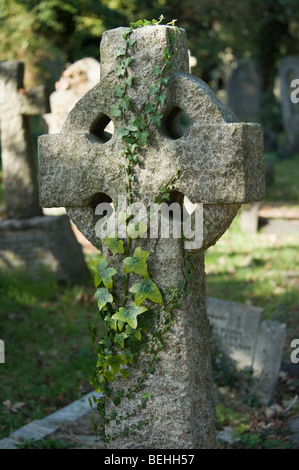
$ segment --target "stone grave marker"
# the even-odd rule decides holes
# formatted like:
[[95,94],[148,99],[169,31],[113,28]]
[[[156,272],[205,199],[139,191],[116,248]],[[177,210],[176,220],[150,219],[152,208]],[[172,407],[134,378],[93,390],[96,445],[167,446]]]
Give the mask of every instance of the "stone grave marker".
[[25,92],[23,81],[24,67],[23,62],[0,62],[0,78],[5,86],[5,100],[0,106],[1,150],[3,174],[5,185],[6,213],[7,217],[20,219],[42,215],[42,210],[39,205],[38,194],[38,188],[34,158],[34,154],[32,146],[29,120],[31,115],[41,115],[49,110],[48,95],[44,86],[39,86]]
[[261,75],[256,65],[250,60],[239,60],[237,67],[233,69],[228,82],[227,89],[227,104],[232,110],[239,121],[249,121],[258,122],[259,120],[261,93]]
[[[189,74],[187,39],[185,31],[180,30],[176,53],[171,71],[166,103],[162,109],[164,117],[161,129],[153,128],[149,142],[142,151],[142,164],[136,167],[137,179],[136,198],[146,206],[155,200],[161,189],[176,175],[175,194],[186,197],[193,203],[203,204],[203,244],[195,250],[187,250],[192,269],[192,284],[182,306],[175,310],[175,324],[168,333],[154,374],[147,380],[145,391],[152,395],[147,407],[129,421],[130,425],[154,415],[149,424],[135,434],[118,437],[110,444],[111,448],[188,449],[213,447],[215,436],[215,417],[209,346],[209,324],[206,312],[204,265],[203,250],[217,241],[229,226],[242,203],[262,199],[264,191],[262,128],[257,124],[236,123],[229,109],[217,100],[214,94],[203,81]],[[122,142],[116,136],[105,133],[111,107],[115,101],[113,94],[117,80],[115,73],[117,63],[116,52],[123,42],[122,27],[104,33],[101,42],[101,81],[81,99],[70,113],[60,134],[39,137],[40,198],[44,206],[65,207],[69,216],[86,237],[94,244],[97,240],[95,229],[95,207],[101,202],[117,202],[124,183],[121,152]],[[164,63],[163,50],[168,47],[170,26],[145,26],[134,31],[131,38],[136,38],[138,47],[134,48],[134,87],[130,90],[131,113],[137,116],[146,103],[153,67]],[[132,250],[137,244],[150,252],[149,271],[157,286],[175,288],[184,277],[184,262],[186,251],[183,240],[179,238],[163,238],[132,240]],[[140,372],[141,365],[136,364],[136,372],[120,385],[118,379],[111,385],[115,391],[119,387],[130,387]],[[178,116],[184,112],[190,120],[189,129],[178,129]],[[132,412],[132,400],[123,399],[124,412]],[[106,429],[110,435],[117,431],[117,425],[112,420]],[[106,406],[108,415],[116,408],[108,399]],[[120,120],[112,118],[115,130],[121,125]]]
[[285,336],[286,325],[278,322],[262,320],[264,309],[214,298],[207,298],[207,310],[212,329],[212,335],[220,350],[228,357],[236,362],[236,367],[240,369],[253,371],[254,385],[254,391],[261,404],[268,405],[272,402],[280,368]]
[[299,150],[299,138],[298,134],[299,122],[299,104],[291,102],[291,94],[294,88],[291,88],[291,81],[299,78],[299,56],[287,56],[282,59],[280,65],[279,77],[280,79],[280,89],[282,113],[284,129],[287,136],[291,152],[295,152]]
[[83,58],[67,67],[62,74],[60,79],[55,85],[55,90],[50,96],[51,113],[47,113],[43,117],[47,124],[48,128],[48,133],[53,134],[60,132],[66,119],[68,114],[77,102],[81,98],[94,86],[100,81],[100,63],[96,60],[92,58]]
[[[6,214],[7,220],[0,221],[0,269],[6,270],[25,269],[36,273],[41,268],[46,267],[55,272],[61,280],[74,281],[79,279],[87,274],[87,270],[80,245],[76,241],[66,214],[59,218],[51,217],[44,217],[42,209],[39,203],[37,172],[35,165],[29,120],[31,115],[41,115],[49,110],[48,94],[44,86],[38,86],[26,91],[23,84],[24,70],[24,62],[0,62],[0,80],[4,85],[3,101],[0,106],[1,152],[6,204]],[[68,246],[63,246],[67,240]]]
[[259,216],[258,213],[260,205],[259,203],[252,203],[243,206],[240,216],[240,228],[243,233],[257,233],[258,229]]

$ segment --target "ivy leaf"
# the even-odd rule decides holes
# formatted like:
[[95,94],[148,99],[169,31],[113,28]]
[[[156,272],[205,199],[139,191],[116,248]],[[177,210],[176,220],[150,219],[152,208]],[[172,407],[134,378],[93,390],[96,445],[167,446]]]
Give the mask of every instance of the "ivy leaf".
[[110,370],[106,370],[103,375],[104,375],[105,378],[111,383],[113,382],[115,378],[115,374]]
[[136,39],[134,38],[130,38],[132,39],[126,39],[126,41],[125,41],[128,48],[132,47],[135,43],[136,41]]
[[163,116],[162,114],[157,112],[158,113],[156,113],[150,117],[150,122],[153,124],[158,127],[161,127],[161,120]]
[[103,345],[108,348],[112,345],[110,344],[112,344],[111,339],[108,335],[104,335],[100,342],[98,343]]
[[137,327],[137,316],[144,312],[148,310],[147,308],[143,307],[139,307],[133,303],[129,308],[129,309],[122,307],[111,317],[124,322],[127,322],[131,328],[136,329]]
[[162,77],[162,79],[161,77],[159,81],[160,83],[160,84],[166,87],[168,86],[169,82],[169,77]]
[[129,325],[126,325],[126,332],[128,336],[132,336],[133,335],[137,340],[141,341],[141,333],[140,329],[136,328],[136,329],[131,328]]
[[164,49],[163,51],[164,57],[164,59],[168,59],[172,57],[172,55],[170,51],[168,49]]
[[151,84],[149,88],[149,94],[152,95],[156,94],[160,92],[160,87],[154,84]]
[[143,115],[138,115],[140,116],[137,116],[133,122],[133,124],[141,130],[145,128],[146,126],[145,120]]
[[126,54],[126,49],[122,47],[118,47],[116,54],[116,57],[125,56]]
[[130,374],[129,370],[125,369],[120,369],[120,373],[125,380]]
[[114,338],[114,342],[116,343],[123,348],[124,348],[124,340],[129,336],[124,332],[120,333],[117,333]]
[[131,23],[130,24],[132,29],[136,29],[142,27],[144,24],[143,20],[138,20],[137,22]]
[[149,131],[145,130],[141,131],[136,132],[136,136],[140,145],[143,146],[145,146],[149,136],[151,136],[150,135]]
[[125,95],[123,99],[120,104],[120,107],[124,109],[124,110],[128,110],[129,106],[130,99],[128,95]]
[[122,33],[122,37],[126,40],[128,36],[129,35],[130,35],[132,31],[131,28],[127,28],[123,29]]
[[174,63],[172,60],[167,60],[165,64],[166,65],[166,69],[169,69],[173,67]]
[[120,224],[125,225],[127,220],[130,216],[130,213],[126,212],[128,211],[123,210],[118,213],[118,220]]
[[129,133],[128,129],[127,129],[122,126],[117,129],[116,134],[117,138],[122,139],[126,136],[130,135],[129,134]]
[[151,103],[147,103],[145,107],[144,112],[146,114],[150,114],[155,112],[156,111],[155,106]]
[[127,233],[129,237],[135,239],[142,236],[146,231],[147,231],[148,227],[146,223],[142,221],[139,222],[135,224],[133,223],[129,223],[127,227]]
[[111,267],[107,267],[108,263],[107,259],[105,257],[101,256],[97,263],[96,268],[96,272],[94,280],[95,282],[95,287],[97,287],[103,282],[106,287],[111,289],[113,285],[112,275],[113,277],[118,272],[115,268]]
[[105,357],[105,366],[110,366],[114,374],[118,374],[120,369],[120,366],[126,363],[127,362],[124,356],[122,355],[118,355],[114,356],[110,355]]
[[162,76],[163,72],[162,68],[159,66],[154,66],[152,73],[154,75]]
[[104,241],[105,245],[111,250],[113,254],[117,254],[124,253],[125,249],[124,251],[123,241],[118,239],[116,235],[117,234],[112,233],[114,234],[110,234],[110,236],[105,238]]
[[124,80],[124,84],[128,87],[130,87],[128,88],[132,87],[133,80],[134,76],[131,74]]
[[138,131],[138,127],[137,127],[131,123],[129,123],[127,127],[127,128],[130,132],[134,132]]
[[123,66],[119,65],[117,65],[115,71],[115,73],[116,77],[125,76],[125,68]]
[[124,267],[123,269],[124,273],[132,273],[139,274],[143,276],[147,276],[147,260],[149,256],[150,253],[147,251],[142,251],[140,246],[138,246],[135,250],[133,255],[134,256],[125,258],[123,262],[124,263]]
[[110,110],[110,116],[109,116],[110,118],[115,117],[121,117],[122,114],[120,108],[118,104],[116,104],[112,106]]
[[125,88],[120,84],[119,84],[115,87],[114,96],[114,97],[121,98],[124,96],[125,92]]
[[98,357],[96,367],[103,367],[105,362],[105,356],[104,356],[100,354],[98,354]]
[[95,296],[98,300],[98,304],[99,310],[103,310],[101,309],[108,303],[112,303],[113,301],[113,296],[109,293],[107,288],[98,288],[95,294]]
[[167,98],[167,95],[165,94],[161,94],[157,96],[156,95],[155,99],[158,103],[160,106],[164,106],[163,105]]
[[117,320],[114,319],[109,316],[106,316],[104,319],[105,323],[111,328],[115,331],[117,331]]
[[127,57],[122,60],[122,64],[125,69],[128,68],[128,67],[133,60],[133,58],[131,57]]
[[156,303],[163,305],[163,300],[160,292],[156,284],[148,277],[146,277],[139,283],[134,284],[129,290],[135,294],[135,301],[137,306],[141,304],[146,298]]
[[124,351],[124,354],[126,359],[129,364],[133,364],[134,358],[137,354],[138,353],[135,353],[128,348],[127,347]]

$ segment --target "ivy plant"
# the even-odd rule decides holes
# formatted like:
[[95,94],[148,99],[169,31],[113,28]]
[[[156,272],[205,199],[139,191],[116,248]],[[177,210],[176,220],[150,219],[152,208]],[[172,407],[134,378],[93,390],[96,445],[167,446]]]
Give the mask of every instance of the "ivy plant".
[[[103,240],[111,256],[120,256],[122,268],[120,272],[109,264],[108,260],[102,253],[93,264],[95,293],[98,305],[98,318],[89,324],[92,341],[96,345],[97,361],[95,369],[92,374],[91,381],[97,393],[102,392],[103,396],[99,399],[93,396],[93,401],[103,419],[102,439],[106,442],[119,436],[136,432],[150,421],[151,416],[134,424],[127,424],[128,419],[138,415],[139,411],[145,408],[151,396],[143,391],[147,378],[155,372],[155,367],[159,360],[159,352],[162,348],[165,335],[173,322],[173,310],[179,306],[179,301],[186,292],[185,283],[181,282],[176,289],[170,290],[167,286],[159,287],[151,277],[147,264],[150,253],[137,246],[132,253],[132,235],[135,229],[128,214],[121,213],[117,215],[125,222],[127,229],[127,240],[120,240],[116,232]],[[164,66],[153,66],[152,74],[153,82],[148,89],[148,98],[140,115],[129,119],[131,103],[129,93],[130,88],[134,87],[134,77],[132,67],[137,39],[133,37],[134,30],[143,26],[160,24],[163,19],[162,15],[159,20],[140,20],[123,29],[122,33],[123,43],[116,51],[117,63],[115,72],[118,82],[114,90],[115,102],[110,110],[110,118],[118,118],[123,123],[118,127],[116,135],[122,142],[121,154],[123,159],[123,170],[128,206],[136,202],[135,189],[136,182],[134,169],[139,164],[140,152],[147,144],[153,126],[160,127],[163,116],[161,109],[168,97],[165,91],[169,83],[168,71],[173,67],[173,58],[176,51],[176,41],[179,31],[174,25],[175,20],[168,24],[174,26],[169,35],[170,48],[164,50]],[[129,377],[137,362],[143,368],[142,373],[130,389],[111,387],[117,376],[125,380]],[[173,187],[177,174],[162,190],[156,199],[158,203],[169,200],[169,194]],[[112,420],[118,425],[125,423],[119,432],[109,435],[105,432],[105,426]],[[134,400],[133,412],[126,413],[120,408],[123,398]],[[100,318],[105,322],[105,332],[101,339],[97,342],[97,323]],[[108,416],[105,409],[105,400],[111,400],[120,412],[113,411]],[[114,291],[115,278],[123,285],[121,298]],[[131,285],[130,278],[133,274],[138,281]],[[145,222],[143,227],[139,226],[140,232],[148,230]],[[94,431],[98,432],[96,421],[93,416]]]

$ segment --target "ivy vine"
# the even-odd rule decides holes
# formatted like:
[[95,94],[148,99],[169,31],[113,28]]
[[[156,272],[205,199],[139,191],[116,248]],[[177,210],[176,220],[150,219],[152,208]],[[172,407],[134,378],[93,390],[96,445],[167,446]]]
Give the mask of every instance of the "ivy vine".
[[[95,295],[98,305],[98,314],[96,320],[90,323],[89,327],[93,344],[97,346],[97,362],[90,381],[97,393],[102,392],[103,396],[99,399],[94,396],[90,402],[91,408],[95,402],[104,425],[101,436],[105,443],[119,436],[134,433],[147,424],[154,417],[150,416],[145,420],[140,420],[135,424],[122,426],[121,431],[108,435],[105,430],[105,425],[112,421],[119,425],[134,416],[147,406],[150,394],[143,392],[147,378],[155,372],[155,367],[159,360],[159,352],[162,348],[165,335],[173,323],[173,310],[179,307],[179,302],[186,292],[186,283],[181,281],[176,289],[163,288],[163,295],[155,282],[151,279],[147,264],[150,253],[137,246],[132,254],[132,234],[136,228],[127,212],[118,212],[118,217],[125,222],[127,230],[127,239],[121,240],[116,232],[104,239],[104,243],[112,256],[121,256],[122,272],[109,265],[107,258],[101,253],[92,266],[94,273]],[[123,169],[128,206],[136,201],[135,189],[136,183],[135,167],[139,164],[140,153],[147,143],[151,135],[150,130],[152,126],[160,127],[163,116],[161,109],[167,98],[165,91],[169,83],[168,71],[174,66],[173,58],[176,51],[176,41],[179,31],[174,25],[175,20],[167,24],[173,26],[173,30],[169,32],[170,47],[164,50],[164,66],[154,66],[152,71],[153,81],[148,90],[148,99],[144,106],[143,113],[130,119],[130,103],[129,91],[134,85],[134,76],[132,72],[133,52],[137,40],[132,35],[134,30],[143,26],[160,24],[164,19],[162,15],[159,20],[140,20],[123,29],[122,33],[123,43],[117,50],[116,55],[118,63],[114,72],[119,81],[114,90],[115,103],[111,108],[109,117],[121,119],[122,125],[116,130],[116,135],[123,143],[121,154],[123,158]],[[137,364],[143,368],[135,383],[131,388],[114,390],[111,385],[118,376],[126,379]],[[156,200],[157,204],[168,199],[177,175],[162,189]],[[120,406],[123,398],[134,400],[134,407],[132,412],[123,413]],[[107,415],[104,402],[110,399],[120,412],[114,411]],[[121,281],[123,286],[122,299],[114,290],[114,279]],[[98,325],[100,320],[104,320],[105,332],[100,341],[97,341]],[[138,229],[141,234],[147,230],[147,223],[139,222]],[[130,287],[130,275],[137,276],[138,281]],[[97,422],[93,416],[94,433],[98,433]]]

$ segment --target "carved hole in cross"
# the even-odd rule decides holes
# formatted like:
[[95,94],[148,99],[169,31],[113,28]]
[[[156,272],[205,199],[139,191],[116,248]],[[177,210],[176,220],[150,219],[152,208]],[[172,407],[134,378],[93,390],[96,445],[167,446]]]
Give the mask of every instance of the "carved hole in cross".
[[[164,202],[168,205],[170,210],[169,215],[169,220],[178,220],[182,222],[192,214],[196,205],[191,202],[186,195],[179,191],[174,190],[169,193],[169,200],[164,199],[162,202]],[[174,211],[170,206],[174,203],[176,203],[180,206],[173,206]]]
[[[175,190],[174,190],[169,193],[169,199],[164,199],[162,202],[166,203],[169,207],[170,210],[169,215],[169,219],[172,220],[177,220],[182,221],[183,219],[183,214],[184,198],[184,194],[179,191]],[[174,203],[178,203],[178,206],[173,206],[173,210],[170,206]]]
[[109,141],[111,139],[114,132],[114,128],[113,124],[111,120],[107,115],[103,114],[101,114],[93,123],[90,129],[90,133],[96,137],[102,142],[105,143]]
[[176,140],[182,137],[186,133],[190,126],[191,126],[192,122],[188,115],[184,111],[178,107],[175,107],[166,114],[162,120],[161,125],[162,130],[165,134],[165,135],[173,140]]
[[90,203],[90,207],[92,208],[96,222],[106,216],[109,218],[112,215],[113,211],[113,203],[111,197],[104,193],[96,193],[92,198]]

